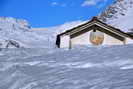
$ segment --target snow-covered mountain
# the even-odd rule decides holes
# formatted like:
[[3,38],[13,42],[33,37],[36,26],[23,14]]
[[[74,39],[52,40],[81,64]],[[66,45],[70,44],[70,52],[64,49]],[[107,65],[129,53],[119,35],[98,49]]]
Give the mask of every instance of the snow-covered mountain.
[[28,48],[40,48],[55,47],[55,42],[56,36],[57,34],[69,29],[80,24],[84,22],[80,21],[76,21],[68,23],[66,23],[62,25],[54,27],[48,28],[31,28],[27,21],[25,20],[17,19],[9,17],[1,17],[0,20],[0,48],[17,48],[15,47],[19,48],[23,47]]
[[108,7],[107,8],[106,10],[99,15],[99,18],[103,21],[104,21],[109,24],[122,30],[126,32],[129,31],[131,31],[133,28],[133,0],[116,0],[113,4]]

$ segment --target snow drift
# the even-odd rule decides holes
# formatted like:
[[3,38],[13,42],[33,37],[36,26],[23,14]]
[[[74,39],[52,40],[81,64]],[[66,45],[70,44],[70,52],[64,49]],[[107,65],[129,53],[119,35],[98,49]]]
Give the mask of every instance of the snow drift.
[[43,49],[26,49],[22,48],[18,49],[3,49],[0,53],[0,89],[132,89],[133,87],[133,81],[132,83],[133,77],[133,54],[132,56],[133,47],[132,45],[129,45],[125,46],[121,46],[99,47],[82,47],[74,48],[68,51],[69,50],[63,49],[51,49],[47,48]]

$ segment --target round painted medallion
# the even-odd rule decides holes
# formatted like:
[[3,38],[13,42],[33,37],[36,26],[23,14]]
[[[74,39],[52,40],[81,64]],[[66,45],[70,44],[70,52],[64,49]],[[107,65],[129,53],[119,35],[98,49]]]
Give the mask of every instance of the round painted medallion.
[[103,43],[104,39],[104,33],[103,33],[99,31],[92,31],[90,34],[90,42],[94,45],[101,45]]

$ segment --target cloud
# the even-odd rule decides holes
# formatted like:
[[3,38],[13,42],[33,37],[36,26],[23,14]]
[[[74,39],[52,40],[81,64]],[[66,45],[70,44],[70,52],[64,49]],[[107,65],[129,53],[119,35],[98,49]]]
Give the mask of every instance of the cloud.
[[52,1],[51,6],[55,6],[66,7],[66,4],[65,3],[53,2]]
[[52,6],[56,6],[60,4],[56,2],[52,2],[51,4]]
[[106,0],[85,0],[82,4],[83,8],[85,6],[94,6],[98,4],[99,3],[103,2],[104,3],[108,1]]

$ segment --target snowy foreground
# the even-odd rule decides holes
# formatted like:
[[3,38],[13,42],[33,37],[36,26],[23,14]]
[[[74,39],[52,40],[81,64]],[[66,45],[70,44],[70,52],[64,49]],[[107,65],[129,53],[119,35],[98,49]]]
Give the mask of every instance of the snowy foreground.
[[133,48],[132,44],[127,46],[123,46],[105,47],[91,47],[75,48],[71,50],[61,49],[7,49],[3,49],[0,53],[0,89],[133,89]]

